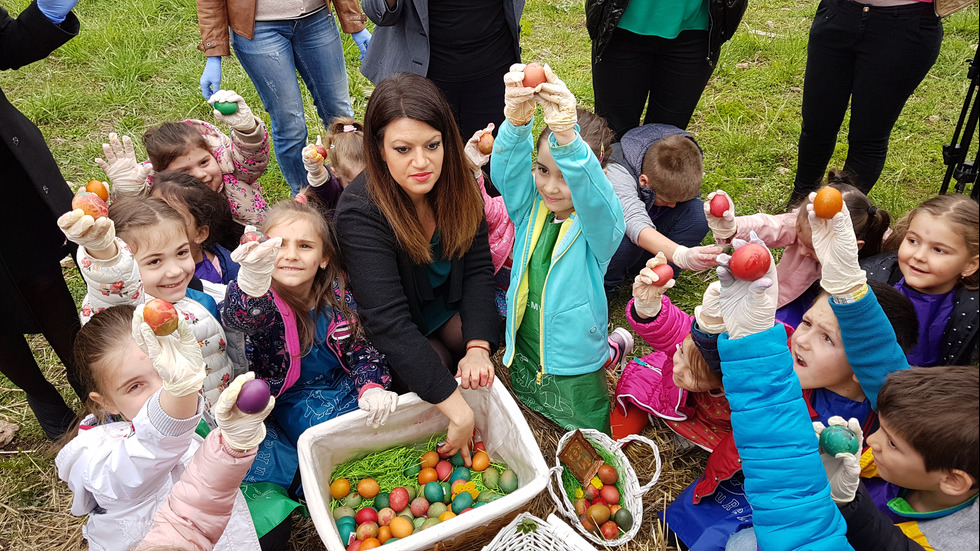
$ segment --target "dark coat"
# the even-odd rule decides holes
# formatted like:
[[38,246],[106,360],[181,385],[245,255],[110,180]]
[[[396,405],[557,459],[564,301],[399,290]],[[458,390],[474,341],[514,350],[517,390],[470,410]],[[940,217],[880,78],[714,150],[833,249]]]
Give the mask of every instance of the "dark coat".
[[[450,396],[458,386],[451,371],[443,367],[439,357],[419,329],[421,322],[421,304],[434,298],[433,290],[429,284],[425,265],[415,264],[407,253],[398,245],[393,229],[378,207],[369,199],[366,187],[366,174],[362,172],[343,192],[336,213],[336,227],[351,286],[358,303],[358,314],[369,340],[387,357],[394,380],[430,403],[440,403]],[[470,249],[461,259],[452,260],[446,299],[448,306],[459,308],[463,340],[484,339],[495,349],[499,338],[499,319],[494,298],[494,271],[489,247],[487,223],[482,221]]]
[[[586,26],[593,43],[592,54],[593,64],[600,59],[628,5],[629,0],[586,0]],[[706,56],[710,64],[714,67],[719,57],[721,45],[732,37],[740,22],[747,7],[748,0],[707,0],[709,4],[709,46]]]
[[[4,315],[0,317],[0,334],[20,334],[38,331],[29,304],[44,297],[28,297],[23,295],[16,284],[33,274],[57,267],[56,261],[73,250],[56,225],[57,217],[70,210],[72,194],[39,129],[9,102],[0,89],[0,190],[15,198],[15,204],[26,211],[12,214],[19,220],[30,223],[21,233],[34,238],[0,247],[0,304],[4,304]],[[79,21],[71,12],[60,25],[53,24],[41,13],[35,3],[31,3],[16,19],[0,7],[0,70],[15,69],[44,58],[79,32]],[[29,254],[9,254],[15,250],[29,250]],[[51,247],[51,243],[60,243],[61,247]]]
[[840,511],[847,523],[847,540],[855,550],[879,551],[922,551],[923,547],[914,540],[910,539],[887,515],[876,507],[864,483],[860,483],[854,498],[851,502],[840,506]]
[[[944,331],[938,365],[977,365],[980,352],[977,341],[980,336],[980,309],[978,309],[980,292],[961,287],[956,287],[953,311]],[[897,262],[897,252],[893,251],[873,256],[861,261],[861,267],[866,271],[868,280],[885,282],[892,286],[904,277]]]

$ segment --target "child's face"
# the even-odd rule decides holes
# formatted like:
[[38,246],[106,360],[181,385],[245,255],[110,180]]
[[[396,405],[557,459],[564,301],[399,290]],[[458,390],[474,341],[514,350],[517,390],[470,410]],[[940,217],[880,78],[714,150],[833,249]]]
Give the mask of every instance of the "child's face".
[[905,237],[898,250],[898,264],[907,284],[918,291],[928,294],[943,294],[953,289],[961,278],[973,274],[978,268],[978,256],[969,254],[965,240],[952,227],[928,213],[921,212],[913,217]]
[[184,173],[199,179],[213,191],[220,192],[223,187],[223,175],[217,161],[210,151],[200,147],[193,147],[177,158],[164,168],[153,167],[158,171],[168,170]]
[[821,295],[814,304],[804,315],[800,324],[791,337],[791,351],[794,361],[794,370],[799,378],[803,389],[825,388],[843,396],[860,401],[864,396],[856,381],[842,344],[838,322],[825,295]]
[[535,173],[535,187],[545,203],[547,209],[555,213],[557,218],[564,219],[568,217],[574,209],[570,190],[555,162],[550,152],[550,148],[546,140],[542,140],[538,152]]
[[936,488],[943,475],[943,471],[936,471],[930,472],[926,470],[923,457],[906,441],[891,429],[891,426],[884,417],[879,417],[879,429],[867,438],[867,444],[871,447],[879,474],[884,480],[910,490],[927,490]]
[[300,296],[308,296],[316,274],[321,265],[325,266],[329,259],[325,256],[323,243],[320,237],[306,220],[297,219],[268,228],[267,237],[281,237],[283,241],[275,262],[273,278],[280,288],[286,289]]
[[689,349],[685,342],[684,344],[677,344],[673,357],[672,366],[672,378],[675,385],[680,388],[693,392],[705,392],[721,387],[720,381],[712,380],[703,380],[696,375],[688,356],[686,348]]
[[145,292],[152,297],[165,299],[170,302],[175,302],[184,298],[187,287],[193,275],[195,266],[185,228],[181,224],[174,222],[165,222],[142,231],[145,242],[140,242],[139,248],[133,250]]
[[105,361],[101,379],[104,383],[103,393],[93,392],[89,396],[109,413],[119,414],[128,420],[132,420],[151,396],[162,387],[162,381],[148,356],[140,350],[135,341],[130,338],[125,341],[127,346],[123,353],[114,358],[118,361]]

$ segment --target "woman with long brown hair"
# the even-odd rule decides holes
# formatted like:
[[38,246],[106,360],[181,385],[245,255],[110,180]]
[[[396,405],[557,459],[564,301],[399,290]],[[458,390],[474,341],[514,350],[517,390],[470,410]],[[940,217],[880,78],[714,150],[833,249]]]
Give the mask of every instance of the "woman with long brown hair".
[[421,76],[400,72],[382,81],[372,94],[366,110],[364,130],[367,171],[350,184],[339,201],[336,222],[352,288],[358,297],[360,319],[369,338],[389,360],[396,388],[414,392],[441,410],[450,420],[447,444],[439,451],[448,455],[460,450],[469,465],[467,444],[473,432],[473,413],[458,390],[454,375],[459,375],[463,389],[491,385],[495,371],[491,358],[500,331],[494,302],[493,269],[481,196],[463,151],[464,145],[448,104],[436,85]]

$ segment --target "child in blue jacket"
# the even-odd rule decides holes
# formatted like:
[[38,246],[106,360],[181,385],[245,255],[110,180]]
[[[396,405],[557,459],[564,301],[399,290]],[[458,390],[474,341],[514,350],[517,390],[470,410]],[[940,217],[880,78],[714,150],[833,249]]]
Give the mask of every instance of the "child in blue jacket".
[[[505,121],[500,127],[491,159],[491,174],[516,228],[506,325],[506,350],[503,361],[510,369],[513,391],[527,405],[567,429],[585,427],[609,432],[609,401],[604,367],[611,359],[607,338],[608,310],[603,284],[605,270],[624,235],[623,211],[597,157],[604,156],[603,145],[596,154],[579,132],[580,115],[582,126],[597,129],[606,126],[594,115],[577,111],[575,97],[549,67],[545,65],[546,82],[532,88],[523,86],[524,64],[515,64],[505,76]],[[546,127],[538,139],[537,160],[532,171],[532,124],[537,102],[542,105]]]

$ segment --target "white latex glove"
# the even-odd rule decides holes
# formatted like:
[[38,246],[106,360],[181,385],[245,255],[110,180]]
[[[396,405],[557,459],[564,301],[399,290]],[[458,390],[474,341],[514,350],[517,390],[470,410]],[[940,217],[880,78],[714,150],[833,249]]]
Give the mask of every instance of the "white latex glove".
[[394,412],[397,406],[398,394],[378,387],[372,387],[364,392],[358,400],[358,407],[370,414],[367,421],[367,425],[376,429],[385,423],[390,413]]
[[539,85],[536,90],[536,97],[543,109],[543,115],[545,123],[553,132],[560,132],[574,129],[577,123],[576,99],[564,82],[557,77],[548,64],[544,64],[544,70],[547,81]]
[[[721,287],[719,300],[724,323],[729,332],[730,338],[735,339],[768,330],[773,327],[778,295],[778,286],[775,265],[770,253],[770,264],[768,272],[762,277],[753,281],[740,280],[730,273],[728,269],[729,255],[723,254],[718,255],[719,265],[717,272]],[[751,232],[751,242],[766,246],[756,234]],[[736,238],[733,243],[735,250],[748,243]]]
[[522,126],[528,123],[533,117],[536,108],[534,96],[535,89],[523,86],[525,64],[518,63],[512,65],[509,72],[504,75],[505,91],[504,102],[505,100],[504,115],[514,126]]
[[682,245],[678,245],[672,255],[672,262],[682,270],[700,271],[713,267],[717,265],[717,255],[723,252],[723,248],[716,246],[701,246],[688,248]]
[[656,256],[648,260],[645,266],[635,278],[633,284],[633,308],[641,318],[652,318],[658,315],[662,306],[662,296],[665,290],[674,287],[675,281],[672,277],[665,281],[660,281],[653,268],[659,265],[665,265],[667,262],[663,252],[659,252]]
[[713,281],[706,289],[703,295],[702,304],[695,307],[695,317],[698,327],[702,332],[713,334],[719,334],[725,331],[726,329],[720,303],[720,297],[721,285],[720,281]]
[[95,159],[96,164],[105,172],[110,182],[112,195],[116,197],[127,197],[138,196],[144,193],[148,188],[147,177],[152,171],[152,165],[148,163],[142,164],[137,162],[134,148],[131,138],[124,135],[121,140],[115,132],[109,134],[109,143],[102,143],[104,159],[100,158]]
[[858,247],[850,216],[845,204],[840,211],[828,220],[817,217],[813,210],[812,202],[816,194],[810,193],[810,203],[806,205],[808,218],[812,231],[813,248],[821,265],[821,287],[832,295],[844,295],[849,294],[867,283],[866,273],[860,266],[858,259]]
[[[735,211],[734,204],[730,196],[724,190],[718,190],[707,195],[708,200],[703,203],[703,207],[705,216],[710,229],[716,242],[721,243],[727,243],[736,233]],[[710,201],[717,195],[723,195],[727,200],[729,206],[722,217],[716,217],[711,214],[710,209]]]
[[324,164],[324,158],[317,150],[317,145],[322,146],[321,136],[317,135],[315,144],[307,144],[302,151],[302,157],[304,166],[307,172],[307,180],[310,186],[317,187],[321,185],[329,179],[329,173]]
[[223,115],[215,108],[213,112],[215,119],[228,125],[235,130],[245,134],[249,134],[254,131],[258,123],[257,119],[242,97],[233,90],[219,90],[208,99],[208,103],[225,102],[234,102],[238,104],[238,110],[234,113],[230,115]]
[[149,356],[154,367],[161,377],[163,389],[175,397],[187,396],[201,391],[206,374],[205,363],[202,356],[201,346],[182,316],[178,316],[178,324],[176,333],[160,337],[155,335],[150,327],[143,321],[143,306],[136,306],[132,324],[132,335],[141,350]]
[[478,147],[479,140],[484,134],[492,132],[495,126],[493,123],[489,123],[487,127],[476,131],[466,143],[464,149],[465,156],[476,166],[481,167],[485,165],[489,162],[490,155],[481,153]]
[[96,219],[86,214],[80,209],[75,209],[60,216],[57,221],[58,225],[69,240],[89,251],[99,251],[109,249],[114,245],[115,233],[113,221],[107,216]]
[[[839,505],[850,503],[854,498],[859,487],[861,467],[859,455],[863,447],[864,438],[861,425],[856,418],[852,418],[846,421],[841,416],[833,416],[828,419],[829,426],[845,426],[858,437],[858,454],[842,453],[831,456],[821,450],[820,454],[831,488],[831,497]],[[825,428],[822,422],[813,422],[813,427],[818,439]]]
[[264,420],[271,412],[275,405],[275,397],[271,395],[267,407],[258,413],[246,414],[239,409],[236,404],[243,385],[247,382],[255,378],[255,373],[250,371],[237,377],[220,395],[213,409],[215,419],[225,441],[231,449],[245,451],[256,447],[265,439],[266,431]]
[[[271,286],[275,263],[282,241],[281,237],[267,239],[264,243],[253,241],[240,245],[232,252],[231,259],[240,265],[237,282],[241,290],[251,297],[262,297],[268,292]],[[255,231],[255,226],[245,226],[245,232]]]

